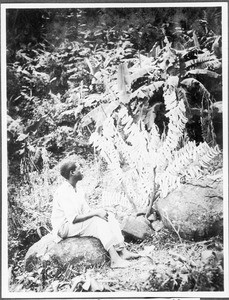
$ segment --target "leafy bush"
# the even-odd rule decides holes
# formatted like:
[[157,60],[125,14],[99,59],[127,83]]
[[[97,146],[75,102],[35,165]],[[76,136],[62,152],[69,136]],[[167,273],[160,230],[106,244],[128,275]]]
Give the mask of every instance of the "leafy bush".
[[[215,81],[214,90],[209,92],[220,99],[220,94],[215,92],[215,87],[220,85],[220,77],[216,72],[220,67],[220,61],[213,54],[206,51],[205,47],[219,50],[220,32],[214,33],[212,24],[213,20],[208,17],[214,12],[220,16],[220,10],[212,9],[201,11],[193,8],[193,16],[194,22],[190,22],[189,27],[184,25],[183,20],[187,20],[188,10],[184,9],[169,9],[165,10],[157,9],[90,9],[42,10],[38,12],[31,10],[28,15],[23,11],[14,10],[7,15],[8,20],[15,17],[15,22],[9,22],[7,46],[9,51],[8,62],[8,114],[15,119],[19,117],[24,126],[22,134],[29,134],[29,143],[36,149],[47,140],[47,149],[55,155],[74,150],[71,146],[76,138],[86,143],[98,120],[102,121],[106,115],[111,113],[118,108],[118,103],[112,104],[118,97],[126,68],[119,67],[120,63],[125,63],[131,75],[130,90],[131,94],[127,104],[129,110],[137,119],[141,113],[148,127],[151,119],[155,117],[161,133],[163,129],[163,123],[168,124],[164,109],[162,86],[154,87],[149,85],[158,81],[165,81],[165,76],[180,73],[184,81],[185,96],[191,92],[192,96],[187,102],[190,106],[189,113],[189,123],[187,129],[194,140],[202,141],[202,136],[197,134],[202,126],[204,140],[210,141],[212,136],[211,113],[209,109],[207,115],[203,112],[208,106],[209,99],[203,102],[201,114],[200,100],[196,100],[194,96],[196,88],[200,90],[200,98],[205,91],[201,83],[205,85],[213,77],[214,81],[207,87],[212,88]],[[61,137],[66,128],[56,129],[62,126],[74,127],[72,134],[66,139]],[[24,36],[25,32],[21,32],[21,25],[15,30],[18,24],[24,24],[25,20],[29,21],[27,34],[28,40]],[[164,40],[165,36],[174,50],[166,50]],[[175,13],[178,27],[173,26],[171,20]],[[178,39],[184,45],[184,49],[177,48]],[[33,31],[35,19],[40,30]],[[192,127],[193,122],[200,125],[197,129]],[[68,114],[70,109],[74,109],[70,119]],[[16,158],[10,157],[10,161],[16,162]],[[201,116],[196,117],[195,108]],[[170,64],[163,70],[166,61]],[[120,86],[116,90],[117,78]],[[191,77],[199,81],[187,80]],[[145,54],[152,58],[146,60]],[[148,71],[147,65],[152,66]],[[214,21],[219,23],[218,17]],[[129,74],[125,74],[126,80]],[[160,101],[161,106],[156,105]],[[12,156],[14,151],[12,146]]]

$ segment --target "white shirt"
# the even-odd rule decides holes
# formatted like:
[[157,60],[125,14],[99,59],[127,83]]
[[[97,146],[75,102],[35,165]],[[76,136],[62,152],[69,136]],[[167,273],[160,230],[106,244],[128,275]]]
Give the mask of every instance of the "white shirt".
[[58,187],[54,195],[53,203],[53,207],[51,219],[54,234],[57,234],[62,225],[68,222],[71,224],[77,215],[88,213],[90,209],[85,199],[85,195],[83,191],[80,187],[74,188],[69,182],[65,181],[62,185]]

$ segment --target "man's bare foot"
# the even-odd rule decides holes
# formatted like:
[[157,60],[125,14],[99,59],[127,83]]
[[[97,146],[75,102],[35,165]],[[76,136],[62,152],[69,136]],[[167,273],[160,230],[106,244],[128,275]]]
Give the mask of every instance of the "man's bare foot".
[[130,259],[135,259],[141,257],[141,255],[136,253],[131,252],[126,249],[123,249],[125,250],[121,250],[123,251],[119,253],[120,257],[123,259],[129,260]]
[[121,258],[116,261],[114,262],[111,262],[111,268],[125,268],[129,266],[130,264],[129,262]]

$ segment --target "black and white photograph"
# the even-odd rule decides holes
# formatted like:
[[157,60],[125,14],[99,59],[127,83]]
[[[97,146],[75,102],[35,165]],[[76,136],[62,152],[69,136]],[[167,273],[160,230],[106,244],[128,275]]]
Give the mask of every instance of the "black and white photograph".
[[2,213],[1,217],[2,257],[2,297],[15,298],[72,297],[76,299],[100,297],[185,297],[191,299],[202,297],[224,297],[229,295],[228,258],[228,2],[108,3],[25,3],[1,3],[1,71]]

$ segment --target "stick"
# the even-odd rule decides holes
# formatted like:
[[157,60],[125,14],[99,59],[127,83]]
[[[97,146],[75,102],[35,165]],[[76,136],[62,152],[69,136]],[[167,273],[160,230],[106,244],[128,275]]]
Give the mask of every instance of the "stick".
[[164,211],[164,216],[166,219],[170,224],[177,235],[179,239],[180,243],[182,243],[182,238],[180,237],[179,230],[180,229],[178,225],[178,229],[175,228],[175,227],[169,218],[167,212],[165,213]]

